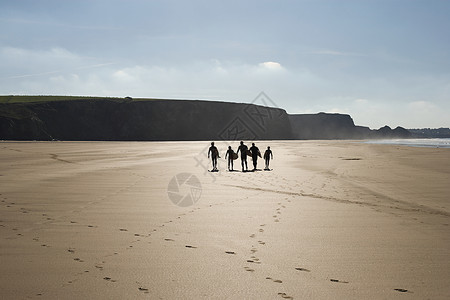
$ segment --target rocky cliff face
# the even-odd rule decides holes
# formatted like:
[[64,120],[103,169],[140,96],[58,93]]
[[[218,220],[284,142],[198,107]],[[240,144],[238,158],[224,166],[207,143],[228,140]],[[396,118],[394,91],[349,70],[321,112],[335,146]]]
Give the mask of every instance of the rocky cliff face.
[[0,140],[114,140],[131,141],[208,140],[253,140],[276,139],[357,139],[380,138],[403,138],[412,136],[410,132],[400,127],[393,130],[387,126],[374,131],[366,127],[356,126],[349,115],[320,113],[316,114],[288,115],[284,110],[249,104],[205,101],[183,100],[140,100],[112,98],[92,98],[64,100],[58,98],[51,101],[10,103],[0,103]]
[[352,119],[349,115],[339,114],[332,114],[321,113],[317,114],[298,114],[290,115],[289,119],[291,123],[293,134],[295,139],[338,139],[353,138],[356,128]]
[[54,101],[38,103],[0,104],[0,139],[29,140],[137,140],[141,141],[192,140],[227,140],[288,139],[292,136],[288,115],[283,109],[270,108],[249,104],[204,101],[174,100],[157,100],[135,101],[128,99],[107,99],[96,100],[76,100]]
[[391,138],[406,138],[411,137],[411,133],[407,130],[401,127],[397,127],[393,131],[389,126],[385,126],[377,130],[372,130],[368,127],[356,126],[350,116],[345,114],[337,114],[319,113],[317,114],[303,114],[289,115],[289,119],[291,123],[293,135],[293,139],[368,139]]

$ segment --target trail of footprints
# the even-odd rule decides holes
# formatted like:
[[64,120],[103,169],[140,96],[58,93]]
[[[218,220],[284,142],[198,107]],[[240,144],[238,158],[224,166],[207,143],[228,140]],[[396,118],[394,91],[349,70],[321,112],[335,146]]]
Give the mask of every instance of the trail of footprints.
[[[89,224],[81,224],[73,219],[73,217],[63,216],[59,216],[56,218],[52,217],[46,213],[42,213],[41,216],[42,221],[37,224],[40,226],[57,221],[67,225],[79,226],[83,226],[94,229],[99,227],[97,225]],[[86,266],[85,271],[74,273],[74,277],[72,279],[62,283],[61,286],[65,287],[74,283],[77,281],[79,276],[91,272],[92,270],[96,270],[102,272],[104,271],[107,258],[119,254],[119,252],[114,252],[103,257],[103,260],[97,262],[90,266]],[[9,199],[0,193],[0,203],[3,204],[6,209],[12,212],[25,214],[36,213],[23,207],[19,207],[17,203],[8,201],[7,200]],[[77,250],[73,247],[70,247],[63,250],[70,255],[70,259],[77,263],[89,263],[88,259],[84,259],[77,254]],[[44,241],[38,236],[32,236],[31,239],[41,247],[48,248],[53,247]],[[152,234],[133,233],[134,240],[129,243],[132,244],[140,241],[140,238],[144,237],[148,237]],[[5,239],[13,239],[26,237],[27,235],[20,233],[15,233],[14,236],[5,237]],[[113,283],[117,282],[117,279],[115,279],[110,276],[102,276],[101,279],[105,281]],[[137,289],[144,293],[149,293],[148,289],[140,285]],[[4,224],[3,220],[0,220],[0,227],[7,228],[9,227]],[[119,228],[118,230],[122,232],[128,232],[127,228]],[[37,296],[42,296],[46,293],[41,292],[34,294]],[[115,194],[120,192],[130,187],[126,187],[113,194]],[[13,232],[18,231],[18,228],[10,228]],[[131,249],[134,245],[130,245],[125,249]],[[79,210],[85,208],[85,206],[77,209]],[[94,201],[87,204],[95,203],[97,201]],[[104,196],[100,200],[105,198],[108,196]],[[14,211],[9,210],[14,208]],[[78,212],[75,209],[73,212]]]
[[[258,246],[265,246],[266,242],[260,239],[250,248],[250,258],[245,261],[253,266],[248,265],[244,266],[244,270],[248,272],[253,272],[257,271],[257,266],[263,263],[256,255],[258,251]],[[274,220],[276,223],[280,222],[280,217],[282,209],[287,207],[280,202],[278,202],[277,207],[273,216]],[[267,224],[261,224],[257,230],[257,233],[252,233],[249,237],[254,240],[258,235],[263,235],[265,231],[264,229]],[[280,279],[273,278],[269,276],[266,276],[265,279],[277,284],[281,284],[284,282]],[[293,299],[293,297],[289,295],[284,292],[279,292],[276,294],[284,299]],[[287,198],[284,199],[287,200]]]
[[[175,220],[169,220],[148,231],[151,231],[148,233],[132,233],[126,228],[118,228],[117,230],[126,234],[130,235],[131,240],[128,246],[123,250],[133,250],[133,243],[138,243],[142,241],[142,239],[148,238],[152,236],[152,234],[160,230],[164,229],[165,225],[172,223]],[[104,256],[102,260],[99,262],[94,263],[94,270],[104,273],[106,273],[106,262],[107,258],[120,254],[120,251],[116,251],[111,254]],[[90,273],[89,267],[83,272],[75,274],[75,278],[63,284],[63,287],[73,283],[77,281],[77,277],[86,273]],[[151,291],[141,283],[136,282],[138,291],[147,294]],[[188,214],[194,213],[200,209],[200,207],[195,207],[190,210],[177,216],[176,219],[180,219]],[[111,276],[105,276],[101,275],[102,280],[112,283],[119,281],[116,279]],[[85,263],[85,260],[79,257],[72,257],[73,261],[79,263]],[[76,249],[72,247],[67,249],[67,252],[73,255],[76,253]],[[192,249],[196,249],[198,246],[186,244],[183,248]],[[175,242],[175,240],[171,238],[164,238],[164,242]],[[87,227],[94,228],[98,227],[94,225],[87,225]],[[237,254],[233,251],[228,251],[227,254]],[[78,223],[75,221],[70,221],[70,223],[74,224]],[[222,205],[225,203],[219,203],[218,205]],[[208,207],[214,206],[213,204]]]
[[[119,252],[112,252],[114,253],[104,256],[102,261],[94,263],[93,269],[104,273],[106,261],[107,258],[119,254]],[[75,247],[70,247],[65,251],[70,254],[72,260],[76,263],[86,263],[86,261],[77,255]],[[0,200],[7,210],[17,208],[17,204],[14,202],[7,202],[8,199],[0,193]],[[54,218],[43,212],[42,217],[42,221],[40,225],[53,222],[58,219],[69,218],[66,216],[59,216],[58,218]],[[82,272],[76,273],[74,278],[66,282],[62,283],[63,287],[72,284],[77,281],[77,277],[91,271],[89,266]],[[142,237],[150,237],[151,233],[146,234],[134,233],[133,236],[135,238],[140,237],[130,242],[130,244],[140,242]],[[99,200],[90,202],[86,205],[74,210],[73,212],[79,212],[88,206],[107,198],[109,195],[103,195]],[[32,237],[33,242],[41,243],[40,246],[48,248],[50,245],[42,242],[39,236]],[[136,282],[138,290],[146,294],[149,294],[149,289],[145,287],[140,283]],[[127,190],[138,183],[138,181],[129,186],[120,189],[112,194],[117,194]],[[113,283],[117,282],[117,280],[109,276],[102,276],[102,280]],[[27,209],[23,207],[16,209],[16,212],[26,214],[31,212]],[[77,224],[77,226],[83,226],[76,221],[70,220],[67,224]],[[157,227],[163,228],[165,225],[174,221],[170,220],[162,224]],[[98,226],[90,224],[86,224],[85,226],[89,228],[98,228]],[[191,245],[185,245],[185,248],[195,249],[198,247]],[[197,207],[190,210],[188,213],[193,213],[201,208]],[[127,228],[119,228],[118,230],[122,232],[128,232]],[[3,222],[3,220],[0,220],[0,227],[7,227]],[[23,233],[16,233],[17,238],[23,237]],[[182,218],[186,213],[178,215],[177,219]],[[126,249],[127,250],[133,249],[133,245],[129,245]],[[227,254],[237,254],[233,251],[227,251]],[[36,296],[41,296],[45,294],[41,292],[36,294]],[[175,241],[172,239],[165,239],[165,241]],[[11,228],[12,231],[17,231],[17,228]],[[159,229],[155,228],[150,232],[154,232]],[[222,205],[226,203],[219,203],[218,205]],[[211,207],[216,205],[210,205]],[[10,239],[12,237],[6,237]]]
[[[261,239],[256,240],[256,236],[264,234],[266,224],[261,224],[255,233],[248,236],[256,241],[249,251],[249,256],[245,261],[245,265],[243,268],[246,272],[257,273],[259,264],[260,266],[263,262],[257,257],[258,247],[264,247],[267,243]],[[131,241],[130,244],[140,242],[142,238],[146,238],[151,237],[152,233],[158,231],[158,228],[163,228],[166,224],[170,224],[174,220],[170,220],[160,225],[156,228],[153,228],[150,233],[143,234],[141,233],[133,233],[132,236],[135,240]],[[281,222],[282,211],[287,207],[282,202],[278,202],[275,210],[272,216],[274,224]],[[105,266],[107,258],[119,254],[119,252],[115,252],[105,256],[101,261],[94,264],[94,270],[104,273]],[[66,250],[72,255],[73,261],[77,263],[85,263],[85,260],[75,255],[76,249],[71,247]],[[141,283],[136,281],[137,286],[137,290],[145,294],[149,294],[150,290]],[[75,278],[63,284],[63,286],[74,283],[80,275],[91,272],[88,268],[82,272],[77,273]],[[186,213],[179,214],[175,219],[180,219],[188,213],[194,213],[201,208],[197,206]],[[266,275],[265,279],[277,284],[282,285],[283,281]],[[284,299],[293,299],[293,297],[284,292],[278,292],[277,295]],[[299,272],[310,273],[311,270],[298,266],[293,268]],[[118,280],[108,276],[103,276],[102,279],[107,282],[114,283]],[[45,222],[50,222],[56,220],[44,213],[42,216]],[[332,278],[330,282],[347,284],[350,282]],[[396,287],[395,291],[402,293],[412,293],[411,291]],[[229,250],[224,253],[230,256],[238,256],[235,251]],[[188,249],[196,249],[198,246],[190,245],[183,245]],[[19,212],[24,213],[30,213],[26,208],[20,208]],[[176,240],[169,238],[164,238],[164,242],[173,242]],[[128,233],[127,228],[118,228],[120,232]],[[6,206],[8,208],[17,204],[13,202],[9,202]],[[209,207],[211,207],[225,204],[226,203],[210,204]],[[87,224],[87,228],[98,228],[95,225]],[[33,237],[33,241],[40,242],[40,237]],[[41,244],[40,247],[50,247],[50,245],[45,244]],[[2,220],[0,220],[0,227],[5,227]],[[77,221],[70,220],[70,224],[77,224]],[[7,198],[3,197],[1,202],[6,203]],[[129,245],[126,250],[132,249],[134,245]],[[287,198],[283,199],[288,203],[292,202]],[[292,189],[291,185],[284,188]],[[44,293],[39,293],[35,295],[41,296]],[[240,200],[232,200],[233,203]],[[23,236],[19,232],[17,236]],[[268,180],[267,184],[272,184]],[[14,228],[11,230],[18,230]]]
[[[263,240],[258,240],[256,245],[252,245],[252,247],[250,250],[250,258],[245,261],[250,264],[244,266],[244,270],[247,272],[257,272],[258,270],[257,266],[263,263],[256,255],[258,251],[257,247],[267,245]],[[282,202],[278,202],[273,217],[275,223],[279,223],[281,220],[282,211],[287,207]],[[263,235],[266,224],[261,224],[258,229],[257,233],[253,233],[248,236],[252,239],[257,239],[258,234]],[[283,284],[283,281],[280,279],[274,278],[270,276],[266,276],[265,279],[277,284]],[[300,273],[311,273],[312,271],[306,268],[297,266],[293,268]],[[284,299],[294,299],[294,297],[284,292],[278,292],[277,295]],[[329,278],[329,282],[345,284],[349,284],[349,282],[347,281],[333,278]],[[395,291],[403,293],[413,293],[405,289],[396,288]],[[283,199],[288,203],[292,202],[288,198]]]

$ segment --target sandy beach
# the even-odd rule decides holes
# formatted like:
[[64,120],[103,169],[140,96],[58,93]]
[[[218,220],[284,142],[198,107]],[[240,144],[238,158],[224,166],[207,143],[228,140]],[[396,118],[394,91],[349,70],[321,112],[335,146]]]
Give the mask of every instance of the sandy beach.
[[[228,144],[236,150],[238,143],[216,142],[222,157],[219,161],[219,172],[207,172],[212,166],[206,155],[209,145],[205,142],[0,142],[0,299],[326,299],[450,299],[450,149],[424,148],[369,144],[347,141],[262,141],[255,144],[263,151],[270,145],[274,155],[270,171],[240,172],[240,159],[235,161],[236,172],[227,172],[224,158]],[[169,183],[184,177],[183,173],[201,185],[183,184],[176,191]],[[172,203],[176,196],[189,195],[194,204],[185,207]],[[263,170],[264,162],[260,158],[258,168]]]

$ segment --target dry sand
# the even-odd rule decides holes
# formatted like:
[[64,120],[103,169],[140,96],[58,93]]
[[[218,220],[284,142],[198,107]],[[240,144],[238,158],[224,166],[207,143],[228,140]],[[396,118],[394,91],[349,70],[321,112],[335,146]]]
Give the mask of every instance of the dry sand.
[[[262,151],[269,144],[274,152],[273,171],[227,172],[224,158],[219,160],[220,173],[210,173],[203,168],[209,163],[206,157],[208,142],[167,143],[113,142],[0,142],[0,299],[146,299],[284,299],[450,299],[450,149],[417,148],[330,141],[257,142]],[[168,184],[175,175],[183,172],[193,173],[201,183],[201,196],[196,204],[188,207],[175,206],[168,197]],[[217,143],[223,156],[227,143]],[[190,193],[185,184],[179,193]],[[234,166],[239,170],[239,159]]]

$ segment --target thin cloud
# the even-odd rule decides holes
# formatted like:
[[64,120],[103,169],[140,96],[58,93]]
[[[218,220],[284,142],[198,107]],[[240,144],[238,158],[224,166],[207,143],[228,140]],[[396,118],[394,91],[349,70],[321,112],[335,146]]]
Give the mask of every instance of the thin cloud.
[[319,55],[339,56],[355,56],[364,57],[368,55],[366,55],[361,53],[351,52],[345,52],[333,50],[316,50],[318,51],[313,51],[308,53],[308,54]]
[[27,74],[17,75],[13,76],[5,77],[0,78],[1,80],[8,79],[17,79],[31,77],[41,76],[55,74],[62,72],[58,70],[56,71],[51,71],[40,73]]
[[42,20],[31,19],[19,18],[0,18],[1,23],[2,22],[16,24],[37,25],[41,25],[58,28],[59,27],[87,30],[97,30],[101,31],[116,30],[121,29],[121,27],[106,26],[86,25],[75,25],[71,24],[52,21]]
[[100,68],[116,64],[115,62],[97,63],[91,63],[98,59],[80,56],[63,48],[59,48],[57,47],[46,50],[34,50],[11,47],[4,47],[0,49],[0,59],[3,63],[4,69],[9,70],[17,69],[19,74],[0,77],[0,80],[13,79],[17,79],[33,77],[39,77],[61,73],[68,73],[80,70]]
[[51,71],[39,73],[27,74],[18,75],[5,77],[1,77],[0,80],[9,79],[17,79],[31,77],[37,77],[41,76],[50,75],[61,73],[67,73],[71,72],[75,70],[80,70],[96,68],[112,65],[117,64],[115,63],[102,63],[104,64],[99,64],[83,66],[77,67],[72,69],[58,70]]
[[93,68],[97,68],[106,66],[118,64],[114,62],[110,62],[108,63],[94,64],[92,65],[82,66],[74,69],[76,70],[89,69]]

